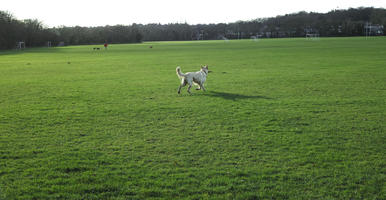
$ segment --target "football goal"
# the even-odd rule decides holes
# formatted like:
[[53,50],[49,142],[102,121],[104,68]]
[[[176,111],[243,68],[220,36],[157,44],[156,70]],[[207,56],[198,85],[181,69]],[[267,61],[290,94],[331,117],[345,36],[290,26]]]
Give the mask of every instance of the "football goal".
[[17,50],[21,50],[25,49],[25,42],[20,41],[16,43],[16,48]]
[[306,37],[307,39],[311,39],[316,40],[314,39],[319,39],[319,34],[315,33],[310,34],[312,33],[308,33],[307,35],[306,33]]

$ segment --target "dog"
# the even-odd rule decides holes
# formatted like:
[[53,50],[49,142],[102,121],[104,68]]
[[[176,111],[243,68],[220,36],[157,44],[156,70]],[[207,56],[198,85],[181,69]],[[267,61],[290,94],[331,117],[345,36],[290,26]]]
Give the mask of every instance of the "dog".
[[179,65],[176,69],[176,73],[179,78],[180,78],[181,82],[181,83],[178,89],[178,94],[180,94],[181,88],[188,84],[187,92],[190,94],[191,94],[190,90],[192,86],[192,84],[198,85],[198,89],[197,87],[196,90],[200,90],[201,89],[204,91],[206,91],[204,84],[206,80],[208,73],[212,71],[210,71],[208,70],[208,66],[207,65],[205,66],[201,66],[201,67],[200,71],[194,72],[181,73],[181,69]]

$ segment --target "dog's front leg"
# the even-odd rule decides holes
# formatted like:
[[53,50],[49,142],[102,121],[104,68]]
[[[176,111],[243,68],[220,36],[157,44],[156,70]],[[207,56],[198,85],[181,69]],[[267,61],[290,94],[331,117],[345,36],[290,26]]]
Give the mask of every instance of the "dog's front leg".
[[207,91],[206,90],[203,84],[201,84],[200,87],[201,89],[202,87],[203,91]]

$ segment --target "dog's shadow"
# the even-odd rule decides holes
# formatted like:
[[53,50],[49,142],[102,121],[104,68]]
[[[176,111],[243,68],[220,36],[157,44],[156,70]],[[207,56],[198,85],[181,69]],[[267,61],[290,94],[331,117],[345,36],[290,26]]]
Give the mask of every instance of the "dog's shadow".
[[271,99],[273,98],[262,96],[257,95],[257,96],[244,95],[240,94],[229,93],[223,92],[211,91],[205,94],[208,96],[222,98],[227,100],[231,100],[236,101],[242,99]]

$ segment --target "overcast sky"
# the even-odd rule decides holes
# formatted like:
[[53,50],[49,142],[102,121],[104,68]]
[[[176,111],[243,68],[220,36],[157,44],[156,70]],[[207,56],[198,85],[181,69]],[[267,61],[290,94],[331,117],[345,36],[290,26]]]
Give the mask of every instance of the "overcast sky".
[[266,17],[272,17],[301,11],[325,13],[334,9],[342,9],[362,7],[386,8],[386,0],[277,0],[192,0],[188,1],[180,0],[94,0],[63,0],[59,1],[51,0],[0,0],[0,10],[9,12],[18,19],[37,19],[50,27],[63,25],[68,26],[95,26],[114,25],[118,24],[129,25],[133,23],[140,23],[144,24],[153,23],[159,23],[163,24],[172,23],[182,23],[186,22],[190,24],[226,23],[233,22],[240,20],[249,20]]

